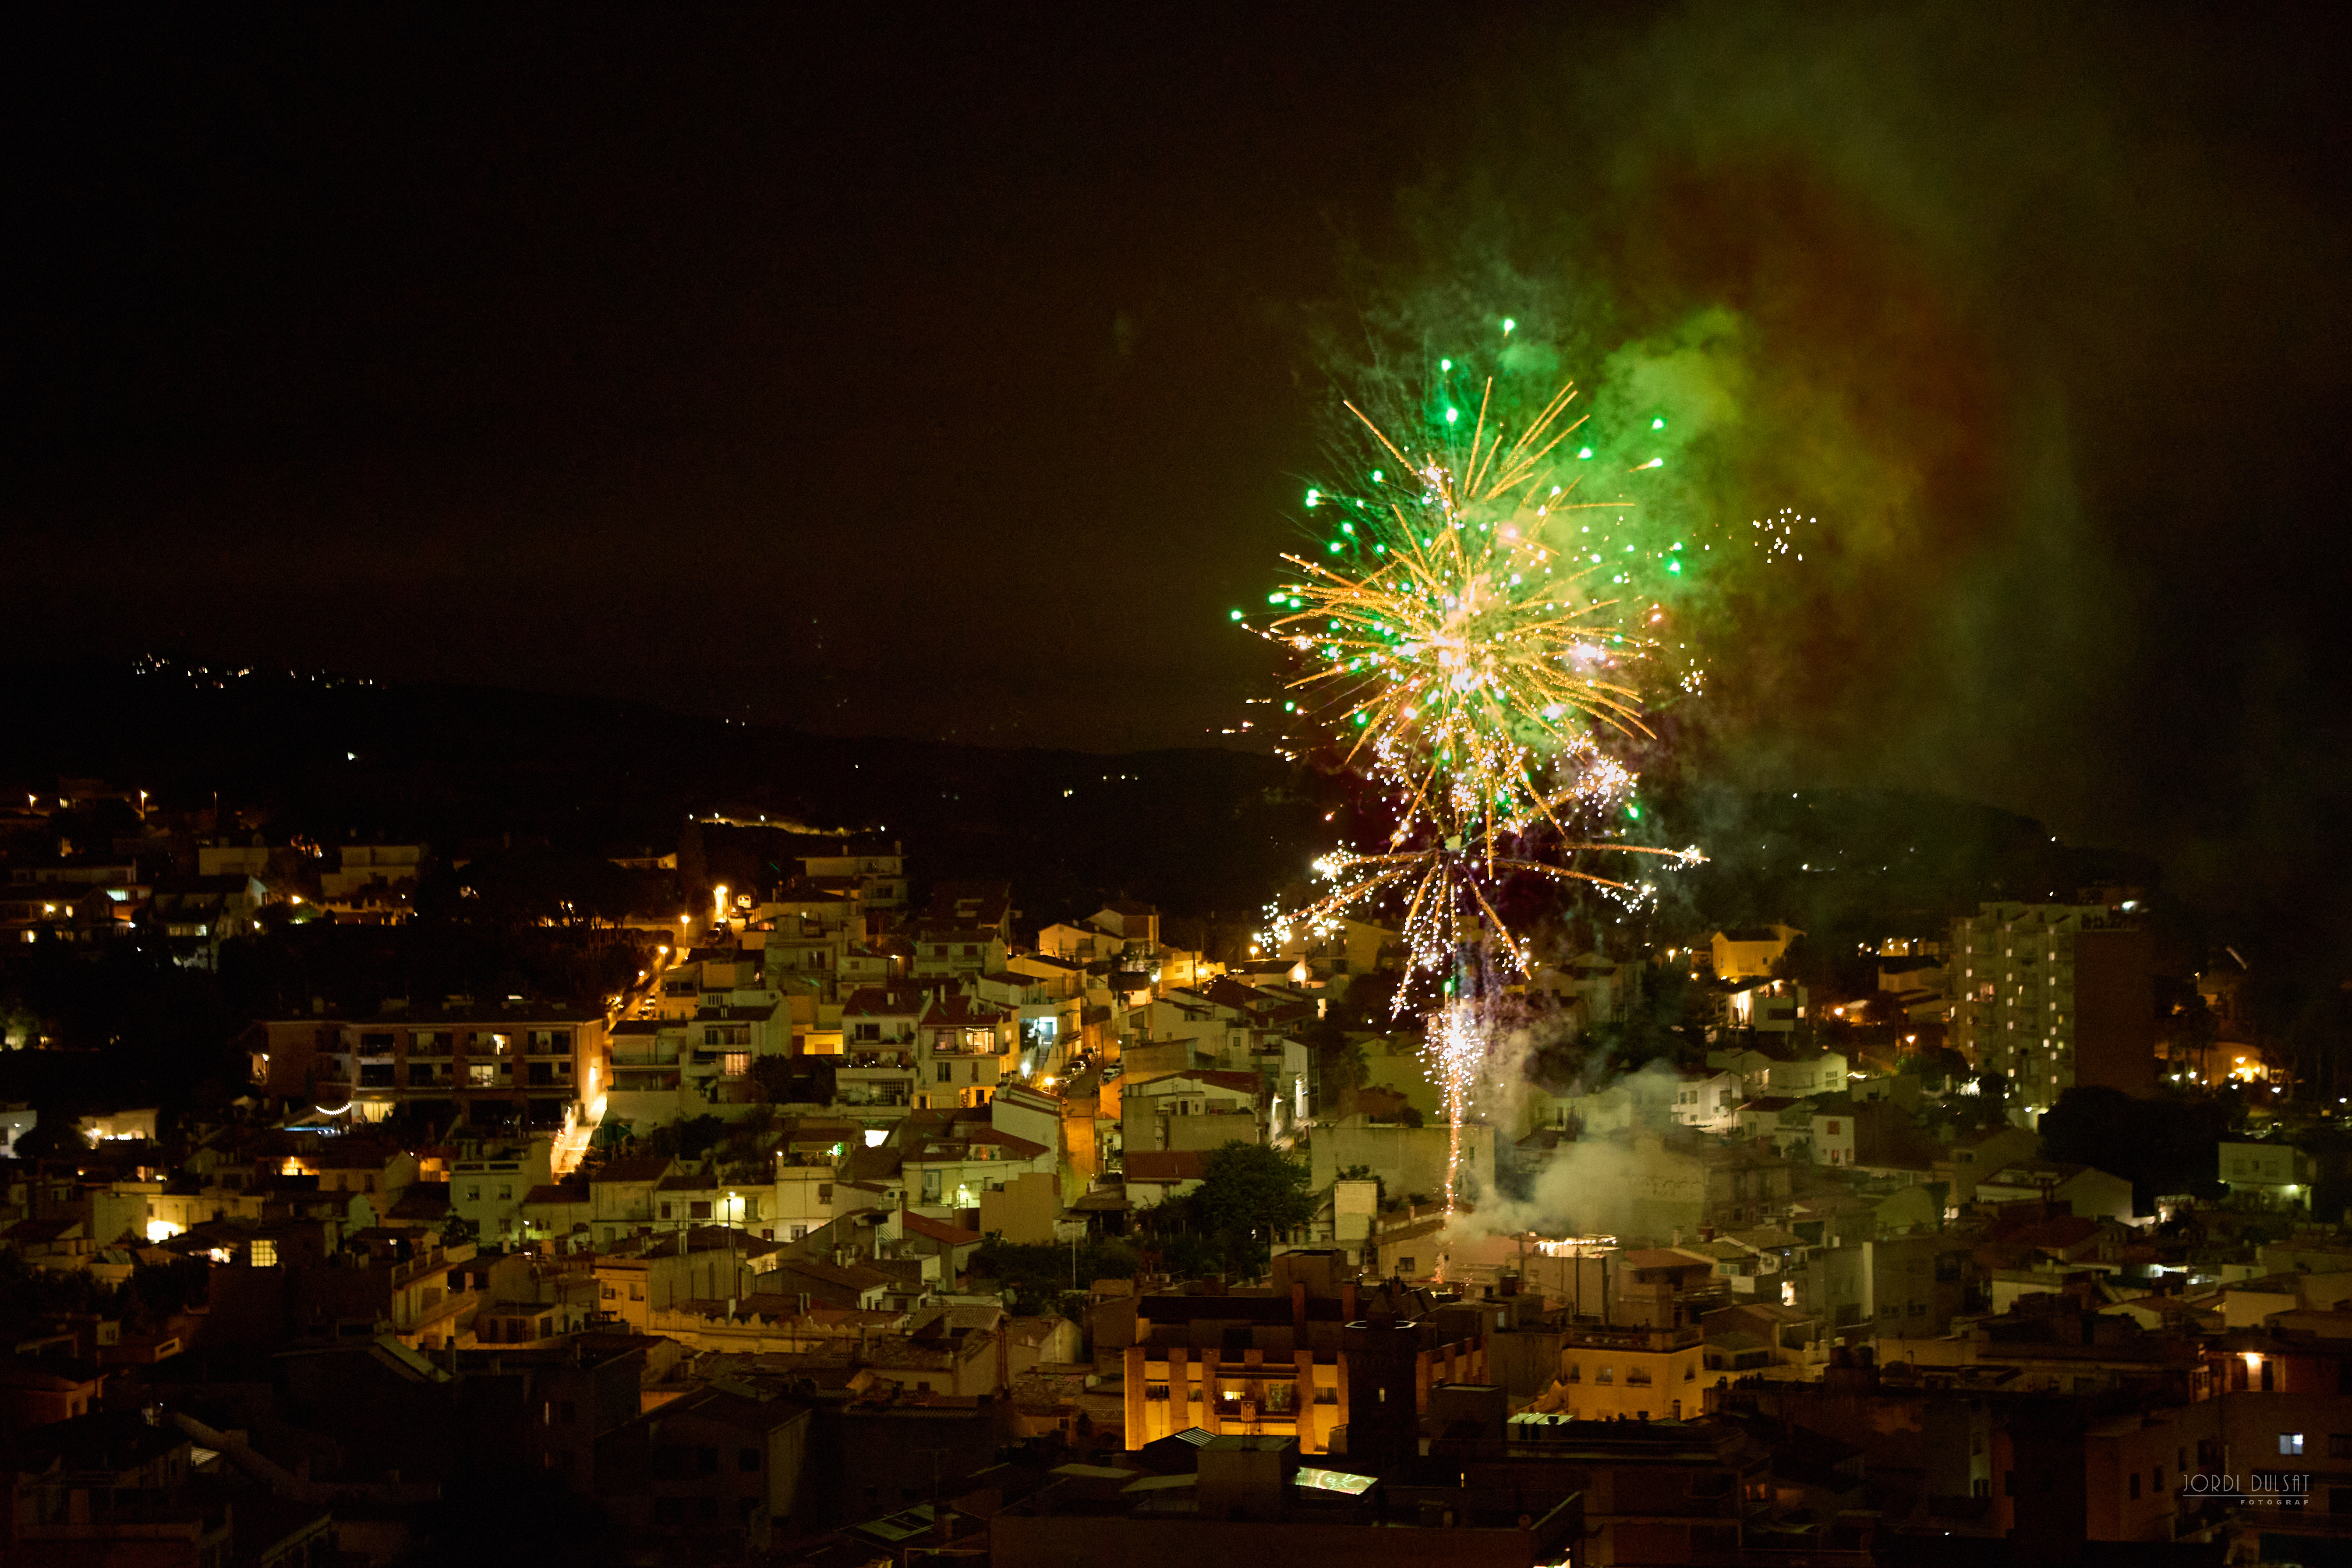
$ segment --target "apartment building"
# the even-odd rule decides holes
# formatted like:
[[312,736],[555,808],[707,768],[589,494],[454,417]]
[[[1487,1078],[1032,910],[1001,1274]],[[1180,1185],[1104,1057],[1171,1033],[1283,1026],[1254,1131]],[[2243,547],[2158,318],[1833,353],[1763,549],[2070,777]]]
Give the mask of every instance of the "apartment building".
[[486,1008],[461,998],[442,1008],[389,1008],[369,1017],[344,1021],[334,1034],[332,1057],[322,1061],[320,1094],[337,1082],[351,1085],[351,1102],[361,1120],[379,1121],[404,1110],[431,1119],[456,1117],[477,1125],[519,1119],[527,1128],[564,1128],[577,1116],[579,1103],[598,1093],[606,1076],[607,1021],[602,1011],[520,1000]]
[[1349,1455],[1363,1453],[1368,1437],[1366,1376],[1370,1375],[1385,1412],[1411,1429],[1436,1381],[1485,1377],[1488,1315],[1473,1306],[1441,1303],[1428,1291],[1401,1286],[1364,1287],[1340,1274],[1335,1253],[1300,1252],[1277,1259],[1272,1288],[1213,1294],[1160,1293],[1133,1298],[1133,1322],[1098,1332],[1098,1357],[1117,1344],[1125,1374],[1125,1443],[1129,1451],[1194,1427],[1217,1435],[1292,1437],[1306,1454],[1327,1452],[1334,1427],[1349,1427]]
[[2011,1102],[2036,1117],[2070,1087],[2096,1085],[2142,1096],[2153,1092],[2155,1033],[2152,936],[2131,917],[2103,905],[2000,903],[1981,904],[1979,914],[1954,920],[1949,960],[1957,992],[1951,1042],[1982,1071],[2000,1074],[2011,1081]]
[[899,909],[905,905],[908,891],[905,860],[900,843],[892,842],[886,851],[878,841],[852,843],[844,841],[834,852],[800,856],[803,875],[818,884],[854,883],[863,906],[872,909]]
[[1701,1381],[1705,1333],[1699,1322],[1665,1327],[1617,1326],[1580,1322],[1563,1331],[1558,1383],[1548,1400],[1538,1402],[1538,1409],[1582,1420],[1677,1419],[1702,1412],[1706,1399]]
[[1017,1049],[1017,1021],[1012,1015],[982,1003],[964,992],[936,992],[918,1020],[914,1090],[919,1108],[936,1109],[984,1105],[995,1092],[1004,1060]]

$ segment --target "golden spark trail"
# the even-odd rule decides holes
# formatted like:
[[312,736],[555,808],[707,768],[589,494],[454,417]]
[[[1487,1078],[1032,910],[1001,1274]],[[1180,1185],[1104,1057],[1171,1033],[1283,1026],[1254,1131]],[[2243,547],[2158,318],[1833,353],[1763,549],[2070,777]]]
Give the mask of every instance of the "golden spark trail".
[[1260,631],[1307,666],[1288,685],[1343,745],[1345,758],[1392,794],[1401,813],[1379,852],[1336,851],[1315,862],[1326,890],[1304,907],[1274,915],[1266,941],[1329,935],[1348,914],[1402,898],[1407,969],[1398,1005],[1418,975],[1448,973],[1444,999],[1427,1019],[1427,1056],[1443,1092],[1449,1128],[1446,1209],[1457,1207],[1464,1134],[1493,1035],[1478,995],[1495,975],[1526,970],[1534,955],[1499,914],[1491,890],[1514,875],[1591,886],[1636,903],[1654,890],[1632,877],[1605,875],[1574,863],[1580,853],[1637,854],[1694,863],[1699,852],[1619,842],[1617,822],[1640,817],[1632,801],[1637,777],[1602,747],[1602,741],[1649,738],[1635,670],[1656,646],[1641,628],[1663,621],[1662,606],[1603,593],[1604,561],[1582,517],[1627,503],[1575,501],[1576,478],[1554,483],[1551,455],[1585,421],[1568,417],[1576,389],[1563,384],[1516,434],[1502,427],[1488,377],[1465,445],[1451,437],[1460,409],[1445,407],[1442,439],[1416,454],[1353,403],[1345,404],[1377,448],[1365,495],[1309,490],[1307,505],[1338,514],[1325,559],[1283,554],[1295,577],[1268,597],[1281,612]]

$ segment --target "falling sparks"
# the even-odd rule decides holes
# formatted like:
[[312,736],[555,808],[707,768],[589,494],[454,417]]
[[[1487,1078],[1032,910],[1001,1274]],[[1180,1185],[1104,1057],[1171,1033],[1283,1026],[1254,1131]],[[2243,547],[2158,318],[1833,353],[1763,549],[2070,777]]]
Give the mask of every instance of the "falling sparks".
[[[1423,975],[1437,981],[1443,999],[1428,1019],[1427,1056],[1444,1093],[1449,1133],[1446,1207],[1456,1208],[1463,1131],[1495,1037],[1483,998],[1489,977],[1529,969],[1535,955],[1496,909],[1499,883],[1519,876],[1595,888],[1635,908],[1655,897],[1655,884],[1585,869],[1575,861],[1585,851],[1696,862],[1700,852],[1628,844],[1618,835],[1640,819],[1635,774],[1603,746],[1648,738],[1638,677],[1667,620],[1667,603],[1626,585],[1638,562],[1680,578],[1683,543],[1648,557],[1592,529],[1629,503],[1577,498],[1594,448],[1568,444],[1584,420],[1570,416],[1575,388],[1564,385],[1514,433],[1496,415],[1491,378],[1471,414],[1448,392],[1431,402],[1428,441],[1414,450],[1348,403],[1375,450],[1362,493],[1328,485],[1307,491],[1305,504],[1327,523],[1320,549],[1283,556],[1294,575],[1266,596],[1272,619],[1255,630],[1302,664],[1284,711],[1319,723],[1397,806],[1395,825],[1376,850],[1335,850],[1314,865],[1324,890],[1302,909],[1269,912],[1268,944],[1334,935],[1349,913],[1401,902],[1406,974],[1396,1005]],[[1661,467],[1655,457],[1627,472]]]

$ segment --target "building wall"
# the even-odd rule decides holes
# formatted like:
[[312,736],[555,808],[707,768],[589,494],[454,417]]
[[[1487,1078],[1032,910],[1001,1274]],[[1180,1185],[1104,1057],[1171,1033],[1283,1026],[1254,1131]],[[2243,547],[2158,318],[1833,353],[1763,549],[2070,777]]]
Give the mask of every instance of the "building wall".
[[[1416,1193],[1433,1199],[1444,1192],[1451,1134],[1443,1124],[1419,1127],[1351,1121],[1317,1128],[1312,1143],[1312,1185],[1318,1191],[1330,1186],[1341,1170],[1363,1165],[1384,1181],[1391,1197],[1402,1197]],[[1473,1124],[1462,1129],[1462,1192],[1469,1196],[1493,1190],[1496,1134],[1491,1126]]]
[[[2195,1467],[2196,1437],[2210,1433],[2212,1423],[2204,1412],[2179,1407],[2149,1413],[2129,1421],[2106,1423],[2085,1433],[2083,1445],[2084,1532],[2089,1540],[2153,1542],[2169,1541],[2180,1498],[2184,1469]],[[2295,1467],[2294,1460],[2281,1460],[2282,1466]]]
[[1406,1103],[1422,1112],[1425,1118],[1435,1119],[1443,1113],[1443,1092],[1429,1073],[1426,1060],[1416,1038],[1410,1036],[1393,1036],[1364,1041],[1361,1051],[1366,1071],[1365,1087],[1385,1089],[1402,1095]]
[[1711,940],[1711,955],[1714,972],[1717,979],[1731,980],[1769,976],[1795,936],[1801,934],[1782,925],[1767,927],[1773,935],[1769,940],[1738,941],[1718,931]]
[[1559,1385],[1551,1396],[1554,1409],[1580,1419],[1664,1419],[1701,1413],[1704,1406],[1702,1376],[1703,1343],[1695,1337],[1689,1344],[1662,1351],[1597,1347],[1569,1343],[1560,1350]]
[[979,1192],[980,1228],[984,1235],[1000,1234],[1009,1242],[1031,1244],[1055,1240],[1055,1223],[1060,1213],[1059,1183],[1055,1176],[1028,1171],[1000,1187]]
[[1971,1245],[1965,1240],[1937,1234],[1863,1242],[1863,1278],[1868,1287],[1861,1320],[1882,1333],[1916,1337],[1940,1335],[1949,1331],[1951,1317],[1963,1307]]
[[2076,938],[2075,998],[2077,1018],[2075,1083],[2112,1088],[2140,1097],[2153,1092],[2155,1078],[2154,937],[2147,930],[2086,931]]
[[1957,971],[1952,1042],[1982,1071],[2002,1073],[2012,1081],[2012,1100],[2032,1113],[2046,1109],[2069,1087],[2097,1084],[2140,1095],[2152,1092],[2154,1079],[2153,937],[2102,906],[1987,903],[1977,915],[1954,920],[1949,967]]
[[772,1213],[767,1224],[774,1229],[776,1240],[793,1239],[795,1228],[803,1235],[830,1222],[835,1216],[835,1173],[831,1167],[820,1166],[780,1166],[776,1176]]
[[996,1515],[990,1526],[992,1568],[1066,1568],[1073,1563],[1162,1561],[1183,1557],[1219,1562],[1238,1556],[1281,1562],[1351,1563],[1365,1568],[1527,1568],[1537,1563],[1567,1561],[1570,1547],[1565,1532],[1499,1528],[1389,1528],[1304,1521],[1183,1521],[1079,1513],[1066,1515],[1008,1512]]
[[2279,1143],[2221,1142],[2218,1149],[2218,1176],[2225,1183],[2262,1186],[2274,1186],[2298,1182],[2296,1150],[2291,1144]]
[[[1229,1354],[1216,1348],[1159,1343],[1129,1345],[1123,1352],[1126,1399],[1125,1445],[1132,1452],[1159,1438],[1197,1425],[1215,1434],[1297,1436],[1302,1454],[1328,1453],[1334,1427],[1348,1426],[1350,1411],[1349,1368],[1345,1354],[1298,1348],[1290,1329],[1260,1326],[1250,1333],[1266,1347]],[[1425,1409],[1429,1389],[1438,1382],[1483,1381],[1486,1375],[1485,1340],[1449,1341],[1416,1352],[1412,1369],[1417,1410]]]

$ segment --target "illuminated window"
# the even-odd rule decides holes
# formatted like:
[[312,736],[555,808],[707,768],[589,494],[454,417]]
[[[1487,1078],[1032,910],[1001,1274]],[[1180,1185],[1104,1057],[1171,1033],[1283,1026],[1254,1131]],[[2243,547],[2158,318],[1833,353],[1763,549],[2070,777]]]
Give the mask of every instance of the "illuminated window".
[[2304,1452],[2304,1434],[2298,1433],[2280,1433],[2278,1440],[2278,1453],[2283,1456],[2301,1456]]
[[750,1053],[738,1051],[724,1054],[721,1059],[721,1070],[724,1076],[740,1077],[749,1074]]
[[[276,1245],[273,1239],[255,1239],[250,1246],[249,1260],[253,1267],[275,1267],[278,1261]],[[2282,1452],[2287,1451],[2282,1440]],[[2300,1452],[2298,1437],[2298,1448],[2294,1451]]]

